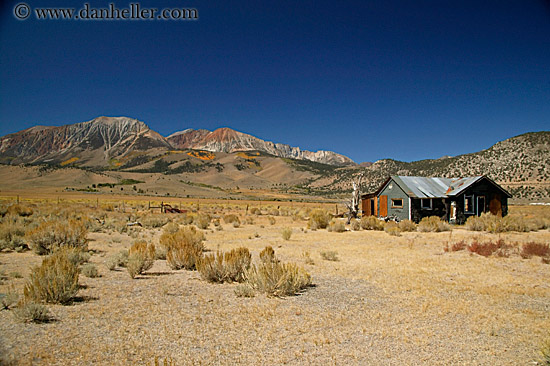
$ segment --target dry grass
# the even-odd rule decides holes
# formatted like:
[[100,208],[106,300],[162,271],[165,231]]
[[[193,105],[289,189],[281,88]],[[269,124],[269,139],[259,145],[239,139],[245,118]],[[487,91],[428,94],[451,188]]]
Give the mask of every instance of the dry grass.
[[[298,263],[306,267],[315,286],[283,300],[253,289],[250,285],[230,283],[210,285],[195,271],[172,270],[164,259],[155,261],[152,268],[133,282],[117,264],[112,272],[100,264],[130,248],[133,240],[129,233],[105,228],[88,234],[91,263],[98,265],[101,278],[80,277],[79,301],[70,306],[47,305],[56,320],[47,324],[23,324],[13,318],[14,309],[0,311],[1,352],[15,364],[56,365],[98,364],[107,365],[150,364],[167,359],[177,365],[290,364],[332,364],[447,365],[451,364],[502,365],[529,364],[538,355],[550,329],[548,265],[541,263],[540,258],[523,259],[517,254],[526,242],[550,243],[550,232],[507,232],[500,235],[454,227],[452,232],[402,232],[398,238],[379,231],[351,231],[336,235],[323,230],[305,231],[306,221],[293,221],[292,213],[308,210],[294,203],[294,208],[282,206],[276,225],[269,225],[268,215],[255,216],[256,224],[237,228],[222,222],[223,231],[206,232],[204,243],[206,250],[227,252],[245,245],[256,260],[267,245],[275,249],[277,263]],[[0,255],[0,272],[4,273],[0,293],[5,293],[12,283],[20,293],[26,281],[6,275],[17,271],[27,279],[33,266],[40,264],[42,258],[30,251],[21,253],[3,251]],[[511,257],[473,255],[466,249],[443,255],[442,247],[460,242],[471,243],[476,239],[481,243],[503,240],[514,245]],[[211,204],[201,203],[200,211],[215,217],[215,212],[229,214],[244,215],[246,204],[222,201]],[[158,228],[144,228],[139,233],[140,238],[157,245],[162,233]],[[101,211],[101,204],[97,213],[126,220],[130,213],[119,212],[116,203],[111,211]],[[338,251],[339,262],[322,260],[319,252]],[[280,236],[282,226],[293,229],[292,240],[286,241]],[[36,202],[32,217],[43,214],[42,203]],[[78,213],[83,203],[68,204],[69,212]],[[172,219],[181,224],[184,215]],[[511,214],[519,214],[512,206]]]

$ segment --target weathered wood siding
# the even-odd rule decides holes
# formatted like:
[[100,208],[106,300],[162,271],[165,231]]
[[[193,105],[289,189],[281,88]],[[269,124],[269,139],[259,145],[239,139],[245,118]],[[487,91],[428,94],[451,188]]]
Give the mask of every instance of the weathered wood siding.
[[[407,194],[391,179],[388,183],[380,193],[378,197],[387,196],[387,216],[397,216],[400,220],[404,220],[409,218],[409,198]],[[403,207],[401,208],[392,207],[392,199],[403,199]],[[384,216],[382,207],[380,207],[380,216]],[[382,199],[379,203],[382,204]],[[392,187],[390,190],[390,186]]]
[[[465,223],[468,217],[480,214],[484,212],[490,212],[499,216],[506,216],[508,212],[507,196],[497,187],[493,185],[488,179],[483,179],[471,186],[459,195],[455,197],[451,197],[449,201],[456,201],[457,213],[457,223],[461,224]],[[473,212],[469,213],[465,212],[465,196],[473,196]],[[484,207],[478,207],[479,202],[478,197],[485,197],[484,201],[485,201]]]

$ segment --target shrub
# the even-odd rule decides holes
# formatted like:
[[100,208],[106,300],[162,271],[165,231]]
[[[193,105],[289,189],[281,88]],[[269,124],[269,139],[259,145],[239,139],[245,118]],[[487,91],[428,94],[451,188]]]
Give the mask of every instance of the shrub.
[[310,214],[310,216],[308,224],[309,228],[313,230],[326,228],[329,224],[330,220],[330,216],[325,210],[319,209],[314,209]]
[[66,248],[68,258],[74,265],[78,266],[84,263],[88,262],[91,256],[89,253],[84,251],[79,248],[69,247]]
[[384,226],[384,222],[378,219],[377,217],[373,216],[365,216],[361,218],[360,225],[362,229],[367,230],[376,230],[380,231],[383,230]]
[[145,216],[140,219],[140,223],[146,228],[152,229],[153,228],[158,228],[162,227],[168,223],[169,221],[170,223],[170,217],[165,214],[160,214],[156,213],[158,214],[150,214]]
[[313,265],[315,264],[314,260],[310,257],[310,253],[306,251],[302,253],[302,257],[304,257],[304,259],[305,263],[309,265]]
[[485,231],[487,226],[483,216],[483,213],[482,216],[478,217],[479,216],[471,216],[466,220],[465,227],[467,230],[476,231]]
[[401,231],[398,224],[395,222],[391,221],[387,223],[386,223],[384,227],[384,231],[390,235],[393,236],[401,236]]
[[262,214],[260,209],[255,207],[254,207],[250,209],[250,213],[253,215],[260,215]]
[[33,215],[33,211],[30,207],[18,204],[12,204],[7,208],[6,213],[6,214],[10,215],[15,215],[24,217]]
[[448,223],[442,220],[436,216],[432,216],[428,217],[424,217],[420,222],[418,226],[418,230],[422,232],[436,232],[449,231],[450,227]]
[[292,235],[292,229],[288,227],[286,227],[282,229],[281,234],[283,239],[289,241]]
[[465,241],[463,240],[456,243],[455,243],[450,247],[447,245],[444,249],[445,252],[454,252],[466,249],[467,245]]
[[25,225],[22,221],[18,216],[8,215],[4,219],[0,225],[0,250],[6,249],[10,250],[23,249],[27,247],[27,246],[24,240],[25,230]]
[[267,246],[261,251],[259,255],[262,262],[274,262],[278,261],[275,255],[275,253],[272,247],[271,246]]
[[550,245],[548,244],[533,242],[523,243],[520,255],[524,258],[529,258],[533,256],[546,257],[550,257]]
[[201,213],[195,217],[194,223],[198,228],[203,229],[207,229],[209,226],[211,221],[211,217],[207,214],[205,214]]
[[93,264],[89,263],[82,266],[81,271],[84,276],[91,278],[95,278],[99,277],[99,273],[97,267]]
[[500,239],[495,242],[490,242],[481,243],[476,240],[473,241],[467,248],[470,252],[475,253],[482,256],[488,257],[495,253],[500,256],[509,257],[508,251],[510,248],[510,246],[505,244],[504,240]]
[[14,315],[17,321],[26,323],[31,322],[38,323],[42,323],[49,322],[51,319],[48,309],[44,305],[32,302],[23,302],[13,311]]
[[252,265],[246,273],[246,280],[249,286],[254,289],[267,294],[269,296],[286,296],[295,295],[311,285],[311,276],[305,270],[293,263],[283,264],[279,262],[260,262],[257,266]]
[[204,234],[193,226],[187,226],[179,229],[176,233],[170,234],[166,233],[161,236],[160,240],[160,244],[166,248],[166,258],[169,266],[174,270],[183,269],[192,270],[196,268],[197,261],[201,256],[204,248],[203,244],[204,238]]
[[274,208],[272,208],[268,210],[268,214],[272,216],[279,216],[280,213],[278,209]]
[[206,255],[200,259],[197,265],[197,268],[202,277],[209,282],[219,283],[228,282],[243,282],[245,271],[250,267],[251,259],[251,254],[247,248],[238,248],[225,253],[219,252],[216,254]]
[[361,230],[361,228],[360,221],[355,219],[351,221],[351,228],[353,231],[357,231]]
[[234,214],[226,214],[228,215],[224,215],[223,219],[226,224],[232,224],[236,222],[238,222],[240,226],[240,220],[238,216]]
[[341,233],[346,231],[345,225],[343,221],[339,220],[336,220],[332,219],[327,228],[327,231]]
[[8,289],[8,292],[4,294],[0,297],[0,304],[2,307],[2,309],[8,309],[18,302],[19,298],[19,296],[15,290],[15,288],[13,284],[11,284]]
[[268,219],[270,225],[274,225],[276,223],[276,219],[272,216],[269,216]]
[[195,219],[195,215],[190,213],[187,213],[182,216],[182,218],[183,224],[187,225],[191,225],[194,221]]
[[487,231],[493,233],[499,233],[511,231],[526,232],[539,229],[544,227],[544,221],[535,219],[529,220],[520,215],[502,217],[494,215],[490,213],[483,213],[480,217],[473,216],[469,217],[466,222],[466,228],[475,231]]
[[129,255],[128,251],[123,249],[118,253],[109,257],[106,261],[106,265],[109,270],[113,270],[118,266],[122,267],[126,267],[128,260]]
[[172,234],[178,231],[179,230],[179,226],[177,223],[173,222],[170,222],[164,226],[163,229],[163,233]]
[[29,301],[39,302],[44,301],[50,303],[55,303],[64,304],[69,303],[78,291],[79,287],[78,283],[79,267],[69,260],[69,251],[66,247],[43,259],[41,266],[33,268],[29,279],[24,288],[24,298]]
[[37,254],[42,255],[50,253],[61,247],[75,247],[83,250],[87,250],[87,239],[86,241],[87,229],[83,222],[71,219],[66,222],[59,220],[50,220],[42,223],[35,228],[28,231],[25,236],[28,241],[30,246]]
[[323,259],[329,261],[339,261],[338,254],[336,251],[324,251],[320,252],[320,254]]
[[416,225],[413,221],[409,220],[401,220],[398,225],[401,232],[413,232],[417,230],[417,226]]
[[255,296],[254,289],[249,285],[245,283],[244,283],[237,285],[234,291],[237,297],[245,297],[250,298]]
[[153,244],[149,244],[143,240],[137,240],[131,245],[129,252],[128,260],[126,266],[129,274],[131,278],[135,278],[137,275],[142,273],[151,268],[153,265],[155,257],[155,247]]

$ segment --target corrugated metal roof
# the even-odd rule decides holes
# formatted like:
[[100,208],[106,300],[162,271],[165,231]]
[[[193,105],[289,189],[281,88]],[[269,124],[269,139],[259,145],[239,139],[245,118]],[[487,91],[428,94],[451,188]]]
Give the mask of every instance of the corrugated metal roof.
[[441,198],[449,196],[453,196],[458,194],[472,184],[482,178],[482,176],[459,178],[427,177],[405,176],[393,176],[392,178],[409,196],[419,198]]
[[474,176],[476,177],[471,177],[457,178],[452,180],[446,193],[447,196],[453,196],[457,195],[461,192],[480,179],[484,177],[481,176]]

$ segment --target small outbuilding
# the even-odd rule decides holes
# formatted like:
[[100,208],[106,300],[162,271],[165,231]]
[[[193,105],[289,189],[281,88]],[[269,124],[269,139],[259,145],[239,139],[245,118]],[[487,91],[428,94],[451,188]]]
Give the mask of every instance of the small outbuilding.
[[400,220],[408,219],[418,223],[423,217],[432,216],[438,216],[447,221],[460,224],[464,223],[469,216],[479,216],[486,211],[499,216],[507,216],[508,208],[508,199],[512,196],[499,185],[486,176],[480,176],[460,178],[423,177],[405,176],[391,176],[384,182],[376,192],[362,195],[362,214],[366,216],[371,215],[381,217],[394,217]]

